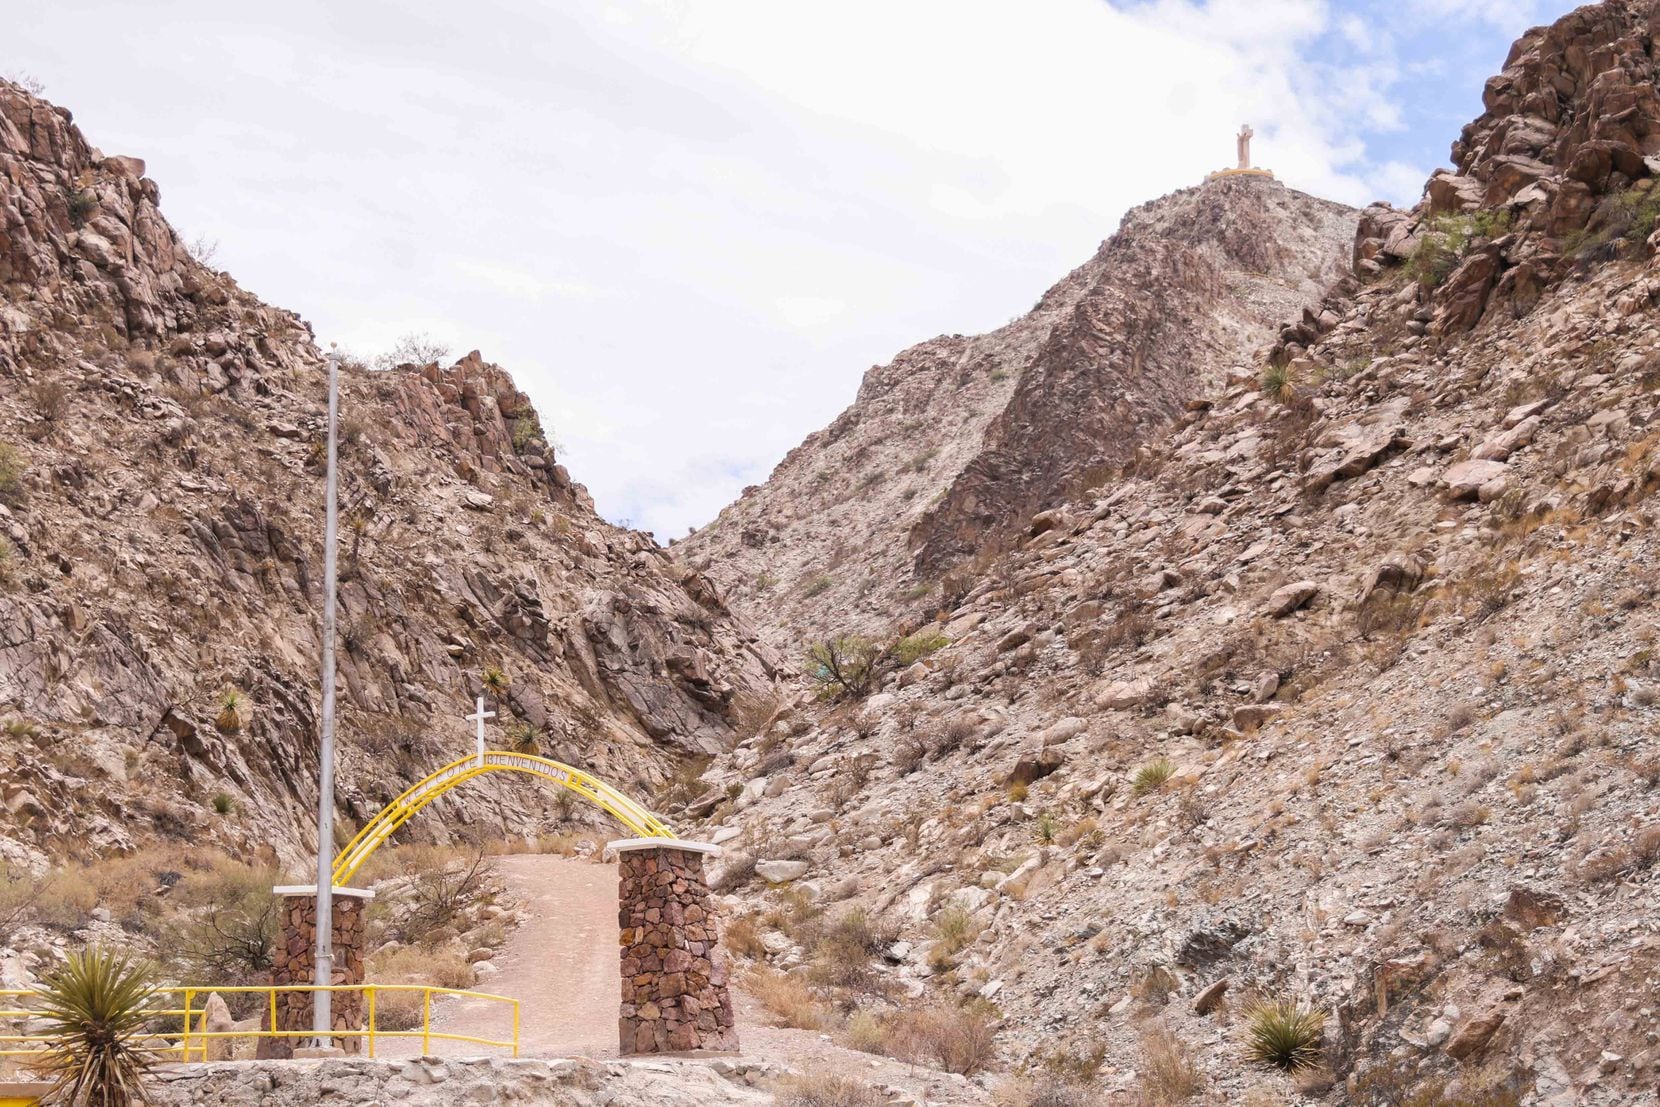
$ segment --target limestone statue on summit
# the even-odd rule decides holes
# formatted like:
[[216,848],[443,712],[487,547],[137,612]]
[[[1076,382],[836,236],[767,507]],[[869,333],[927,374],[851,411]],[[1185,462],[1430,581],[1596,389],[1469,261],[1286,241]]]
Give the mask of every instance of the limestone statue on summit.
[[1250,142],[1255,133],[1248,123],[1243,125],[1237,139],[1238,163],[1238,169],[1245,170],[1252,168],[1250,154]]

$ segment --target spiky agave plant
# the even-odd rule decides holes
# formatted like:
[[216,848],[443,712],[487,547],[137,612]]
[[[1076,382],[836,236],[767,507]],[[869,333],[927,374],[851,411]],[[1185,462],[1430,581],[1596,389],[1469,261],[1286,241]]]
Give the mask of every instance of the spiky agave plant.
[[145,1043],[145,1025],[153,1013],[156,986],[150,965],[106,949],[95,948],[70,954],[65,965],[46,979],[41,990],[41,1012],[51,1044],[43,1067],[55,1084],[42,1102],[58,1107],[121,1107],[149,1102],[142,1086],[153,1062],[153,1052]]
[[1248,1029],[1247,1051],[1254,1061],[1290,1072],[1314,1065],[1319,1059],[1324,1026],[1324,1013],[1303,1007],[1289,999],[1258,1002],[1246,1010]]

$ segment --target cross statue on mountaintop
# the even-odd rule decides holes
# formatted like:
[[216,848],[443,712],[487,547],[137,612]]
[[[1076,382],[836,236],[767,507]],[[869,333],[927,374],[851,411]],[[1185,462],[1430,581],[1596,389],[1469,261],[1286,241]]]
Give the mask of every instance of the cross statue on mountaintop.
[[1250,149],[1250,142],[1255,133],[1248,123],[1243,125],[1237,138],[1238,158],[1238,169],[1247,170],[1251,168]]

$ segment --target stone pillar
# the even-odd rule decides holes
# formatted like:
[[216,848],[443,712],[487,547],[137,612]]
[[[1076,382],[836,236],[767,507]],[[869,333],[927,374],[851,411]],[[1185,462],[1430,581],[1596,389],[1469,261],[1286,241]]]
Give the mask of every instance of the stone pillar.
[[724,952],[718,948],[719,934],[713,899],[704,875],[704,855],[719,855],[718,846],[672,839],[648,838],[609,843],[619,854],[619,915],[622,988],[618,1038],[623,1054],[708,1050],[735,1051],[739,1048]]
[[[280,886],[273,890],[279,898],[279,932],[273,955],[271,982],[276,985],[309,985],[315,982],[316,886]],[[364,980],[365,907],[374,892],[336,886],[332,905],[333,985],[363,984]],[[283,1030],[310,1030],[313,1024],[313,993],[296,991],[277,993],[276,1028]],[[362,992],[334,992],[332,999],[332,1026],[337,1029],[363,1029],[366,1024],[366,1004]],[[255,1055],[259,1058],[292,1058],[295,1049],[310,1044],[304,1037],[261,1038]],[[364,1050],[364,1039],[359,1036],[334,1039],[333,1044],[352,1054]],[[269,1006],[262,1012],[263,1024],[270,1019]]]

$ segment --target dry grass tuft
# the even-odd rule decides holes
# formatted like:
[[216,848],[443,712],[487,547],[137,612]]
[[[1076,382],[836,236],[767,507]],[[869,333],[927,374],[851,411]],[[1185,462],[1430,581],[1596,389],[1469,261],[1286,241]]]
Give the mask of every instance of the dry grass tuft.
[[782,1107],[883,1107],[888,1101],[886,1095],[871,1086],[847,1077],[820,1072],[811,1072],[786,1078],[777,1090],[776,1102]]
[[833,1023],[833,1011],[804,979],[762,966],[753,970],[746,979],[746,987],[755,997],[778,1021],[781,1026],[804,1029],[819,1030],[828,1028]]
[[1139,1071],[1141,1100],[1150,1107],[1181,1103],[1198,1094],[1203,1085],[1203,1074],[1190,1055],[1186,1044],[1172,1033],[1160,1030],[1149,1033],[1141,1042],[1142,1064]]

